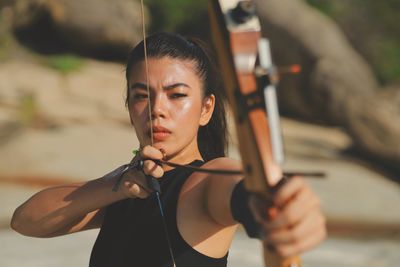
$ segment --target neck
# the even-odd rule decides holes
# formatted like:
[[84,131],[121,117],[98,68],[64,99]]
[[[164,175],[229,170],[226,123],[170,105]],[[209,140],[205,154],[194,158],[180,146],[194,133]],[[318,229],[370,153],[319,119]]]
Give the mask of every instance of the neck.
[[[175,154],[169,155],[166,157],[166,161],[183,165],[188,164],[194,161],[195,160],[203,160],[203,159],[198,148],[197,139],[197,135],[192,142],[187,146],[183,149]],[[174,168],[174,167],[164,165],[163,167],[164,171],[168,171]]]

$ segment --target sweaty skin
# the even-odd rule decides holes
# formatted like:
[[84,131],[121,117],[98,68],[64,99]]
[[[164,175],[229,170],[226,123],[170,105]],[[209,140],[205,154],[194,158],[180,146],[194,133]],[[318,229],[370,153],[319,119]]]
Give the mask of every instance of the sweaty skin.
[[[131,120],[141,145],[141,155],[145,160],[143,172],[157,178],[161,177],[170,167],[157,165],[153,160],[162,159],[181,164],[186,164],[195,160],[202,160],[197,143],[197,133],[199,127],[207,124],[211,118],[215,103],[214,95],[204,97],[201,79],[197,75],[193,62],[164,57],[149,59],[149,76],[151,119],[152,125],[149,119],[149,96],[147,90],[147,80],[144,62],[139,62],[133,67],[128,83],[128,107]],[[117,177],[108,180],[101,178],[85,182],[48,188],[37,193],[15,210],[11,223],[11,227],[24,235],[40,237],[51,237],[101,227],[104,208],[114,202],[128,198],[147,198],[149,189],[141,187],[145,182],[143,173],[136,171],[130,171],[125,175],[121,186],[117,192],[111,192]],[[178,200],[177,215],[178,230],[187,243],[200,252],[211,257],[223,257],[229,248],[238,223],[231,217],[230,200],[234,187],[244,177],[198,173],[193,173],[184,184]],[[278,210],[275,218],[267,221],[258,218],[266,233],[265,241],[282,256],[296,255],[315,246],[323,240],[326,234],[325,219],[321,212],[318,198],[302,178],[296,177],[284,185],[275,195],[274,202]],[[227,158],[217,158],[204,164],[203,168],[226,169],[241,169],[240,162]],[[152,128],[154,136],[153,141],[149,132]]]
[[[167,154],[167,160],[182,164],[190,162],[196,159],[202,159],[197,144],[197,135],[198,127],[204,125],[209,121],[214,105],[213,97],[203,99],[201,87],[202,85],[194,69],[193,63],[189,61],[181,61],[169,58],[149,59],[149,73],[152,114],[151,118],[156,131],[162,129],[166,128],[167,134],[153,140],[153,145],[144,147],[142,154],[143,158],[162,159]],[[243,178],[239,176],[222,176],[198,173],[193,173],[184,185],[179,197],[177,215],[178,229],[185,240],[194,248],[202,253],[212,257],[221,257],[225,255],[231,243],[237,224],[231,216],[230,207],[230,198],[235,184]],[[318,198],[301,178],[296,177],[278,191],[275,198],[276,204],[280,211],[274,219],[267,222],[257,217],[267,232],[265,241],[279,253],[284,256],[293,255],[313,247],[323,239],[326,234],[324,218],[320,210]],[[136,65],[137,72],[132,73],[129,82],[129,108],[131,121],[138,133],[138,137],[141,144],[151,144],[149,132],[148,96],[146,85],[145,62],[141,62]],[[241,169],[240,163],[226,158],[218,158],[204,164],[204,168],[229,169]],[[145,173],[161,178],[163,172],[169,167],[162,168],[149,159],[145,165]]]
[[[203,160],[198,149],[197,138],[198,127],[208,124],[214,108],[214,96],[204,98],[201,81],[196,73],[192,62],[168,58],[156,59],[150,58],[148,62],[149,70],[149,84],[151,107],[151,117],[152,123],[149,122],[148,95],[146,80],[145,62],[140,62],[133,67],[138,71],[132,73],[129,80],[129,92],[128,105],[131,121],[136,130],[140,144],[150,144],[153,140],[153,146],[143,147],[142,156],[146,158],[159,159],[163,158],[176,163],[185,164],[196,160]],[[202,253],[212,257],[223,257],[229,248],[236,226],[231,217],[229,224],[225,225],[215,221],[204,208],[207,203],[207,189],[209,176],[195,172],[184,185],[178,201],[177,216],[178,228],[183,238],[195,249]],[[161,177],[168,167],[163,168],[149,160],[145,162],[145,169],[155,177]],[[151,141],[150,134],[150,127],[153,127],[153,133],[155,137]],[[229,211],[229,202],[225,202],[224,208]]]
[[[156,59],[149,58],[148,62],[149,70],[149,85],[151,104],[151,110],[152,116],[150,125],[148,102],[148,94],[147,90],[145,64],[143,61],[137,64],[132,68],[138,71],[132,72],[129,81],[129,92],[128,105],[131,121],[136,131],[139,141],[142,146],[152,144],[156,148],[163,150],[169,160],[173,162],[188,163],[196,159],[202,159],[197,144],[197,133],[199,126],[207,124],[211,117],[214,106],[214,96],[203,99],[202,84],[196,73],[192,62],[168,58]],[[150,134],[150,129],[152,125],[155,138],[151,141]],[[165,133],[164,137],[161,133]]]

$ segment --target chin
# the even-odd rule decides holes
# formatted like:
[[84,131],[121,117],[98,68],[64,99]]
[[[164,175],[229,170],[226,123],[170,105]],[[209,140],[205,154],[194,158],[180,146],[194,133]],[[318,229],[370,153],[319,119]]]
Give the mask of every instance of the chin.
[[156,148],[164,153],[164,155],[169,155],[169,150],[166,144],[162,142],[156,142],[152,145]]

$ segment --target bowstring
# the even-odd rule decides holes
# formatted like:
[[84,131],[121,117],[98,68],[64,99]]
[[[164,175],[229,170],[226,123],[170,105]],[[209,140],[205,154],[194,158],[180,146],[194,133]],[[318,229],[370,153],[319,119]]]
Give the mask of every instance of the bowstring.
[[[146,30],[145,25],[144,4],[144,0],[141,0],[141,9],[142,31],[143,36],[144,54],[146,74],[146,88],[148,96],[148,109],[150,129],[150,143],[153,147],[153,134],[152,115],[151,98],[149,80],[149,75],[148,60],[147,51]],[[162,221],[164,231],[166,239],[168,246],[170,257],[174,267],[176,266],[175,258],[173,252],[170,238],[162,205],[159,192],[155,191],[157,202],[159,209]]]
[[144,51],[145,66],[146,74],[146,88],[148,95],[148,110],[150,126],[150,138],[151,138],[150,142],[153,147],[153,132],[151,103],[150,93],[149,78],[148,58],[147,55],[147,46],[145,22],[144,7],[144,0],[141,0],[141,10],[142,30],[143,39]]

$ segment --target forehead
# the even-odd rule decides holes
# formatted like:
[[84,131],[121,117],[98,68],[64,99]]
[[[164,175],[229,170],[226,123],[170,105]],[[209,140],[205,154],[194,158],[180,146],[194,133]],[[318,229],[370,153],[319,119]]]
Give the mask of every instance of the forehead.
[[[154,58],[150,57],[152,58],[148,58],[148,69],[150,82],[155,80],[159,81],[162,80],[166,82],[171,81],[175,82],[180,81],[189,80],[201,82],[196,70],[196,66],[194,61],[171,58],[170,57]],[[130,81],[136,80],[145,81],[147,75],[146,70],[146,65],[144,60],[136,63],[132,66],[130,76]]]

